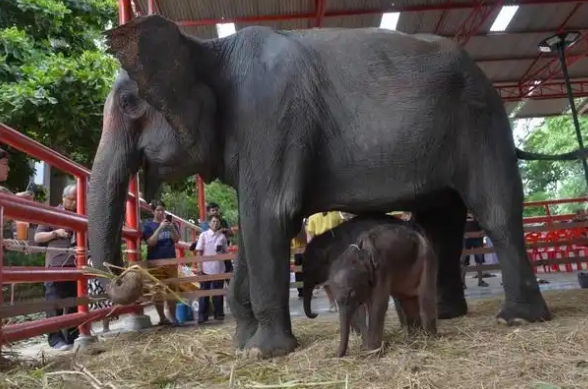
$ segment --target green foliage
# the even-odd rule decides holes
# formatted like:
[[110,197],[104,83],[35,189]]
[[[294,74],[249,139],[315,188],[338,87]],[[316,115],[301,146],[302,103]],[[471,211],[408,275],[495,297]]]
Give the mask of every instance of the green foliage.
[[[197,194],[195,187],[195,175],[183,181],[164,186],[162,193],[162,198],[169,210],[177,215],[187,219],[191,218],[195,220],[199,217],[198,201]],[[237,225],[238,221],[238,208],[236,191],[230,187],[217,180],[209,184],[205,184],[205,197],[207,202],[214,202],[219,204],[223,217],[228,221],[229,225]]]
[[[532,201],[561,198],[574,198],[588,195],[581,161],[521,161],[521,172],[525,188],[526,200]],[[571,116],[559,116],[548,119],[538,128],[530,132],[520,147],[526,151],[550,154],[558,154],[572,151],[579,148]],[[553,213],[572,213],[579,205],[570,204],[551,207]],[[580,118],[580,127],[584,141],[588,141],[588,118]],[[543,215],[545,213],[539,208],[529,208],[525,210],[525,216]]]
[[[91,164],[100,136],[103,104],[112,84],[118,63],[100,48],[102,31],[117,20],[117,0],[3,0],[0,15],[0,120],[47,146],[86,166]],[[11,160],[11,174],[7,186],[13,190],[21,190],[32,170],[23,154],[14,151]]]
[[11,251],[6,251],[4,255],[4,266],[30,266],[45,267],[45,254],[43,253],[27,254],[19,252]]

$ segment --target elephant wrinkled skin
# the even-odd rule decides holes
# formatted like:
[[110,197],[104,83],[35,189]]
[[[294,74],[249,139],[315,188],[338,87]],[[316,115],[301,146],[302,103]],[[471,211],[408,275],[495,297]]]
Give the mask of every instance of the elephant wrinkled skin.
[[120,264],[120,230],[129,175],[143,167],[147,172],[144,192],[148,200],[155,192],[161,179],[173,179],[199,173],[207,183],[218,177],[238,192],[240,248],[229,293],[230,308],[237,321],[236,345],[266,357],[291,352],[298,344],[292,332],[289,310],[289,240],[297,233],[303,216],[328,209],[354,213],[411,210],[417,222],[425,229],[439,259],[439,308],[441,318],[465,315],[467,308],[460,280],[459,256],[461,251],[466,207],[471,209],[494,244],[503,270],[505,302],[497,317],[509,324],[521,319],[536,321],[551,317],[527,259],[523,238],[522,217],[523,191],[516,158],[574,159],[585,155],[587,150],[551,157],[532,155],[516,149],[503,103],[487,77],[463,49],[450,40],[430,35],[411,35],[375,28],[278,31],[258,26],[244,28],[229,37],[204,41],[185,35],[174,22],[156,15],[135,19],[106,33],[109,49],[121,63],[123,70],[105,105],[105,125],[92,170],[92,183],[89,195],[89,232],[95,264],[100,267],[104,260]]

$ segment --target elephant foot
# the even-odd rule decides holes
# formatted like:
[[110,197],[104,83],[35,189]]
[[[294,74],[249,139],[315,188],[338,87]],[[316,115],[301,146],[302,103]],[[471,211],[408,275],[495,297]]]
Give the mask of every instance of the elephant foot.
[[526,303],[506,301],[497,315],[497,320],[499,324],[510,326],[515,325],[519,325],[527,323],[536,322],[549,321],[552,317],[544,300],[540,293],[533,301]]
[[298,345],[298,342],[294,335],[277,327],[263,327],[259,326],[255,334],[247,343],[245,347],[248,357],[254,360],[284,356],[295,350]]
[[441,299],[437,304],[437,315],[438,319],[451,319],[459,317],[464,316],[468,313],[468,307],[465,298],[462,293],[461,298],[449,300],[450,299]]
[[236,349],[240,350],[244,349],[247,343],[255,334],[258,328],[258,322],[254,319],[248,318],[250,319],[237,319],[237,323],[234,338],[234,342]]

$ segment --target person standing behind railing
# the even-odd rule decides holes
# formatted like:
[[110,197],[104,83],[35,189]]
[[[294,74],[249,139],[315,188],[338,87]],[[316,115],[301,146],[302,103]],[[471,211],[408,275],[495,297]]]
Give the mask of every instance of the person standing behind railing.
[[[209,229],[201,233],[195,248],[199,256],[213,256],[217,254],[225,253],[228,247],[227,240],[221,229],[220,216],[214,215],[209,217],[208,221]],[[225,266],[223,261],[205,261],[201,263],[201,275],[216,275],[225,273]],[[224,299],[222,295],[212,297],[214,320],[224,320]],[[200,297],[199,302],[198,323],[201,324],[208,320],[209,312],[209,297]],[[222,289],[224,285],[224,280],[215,280],[213,281],[204,281],[200,282],[201,290]]]
[[[147,260],[168,259],[176,258],[175,244],[180,240],[180,235],[178,230],[171,220],[171,215],[166,217],[164,203],[160,201],[152,203],[153,216],[153,220],[144,222],[142,234],[143,238],[147,244]],[[160,319],[159,325],[166,325],[168,324],[177,325],[175,318],[173,300],[170,299],[164,302],[158,300],[154,303]],[[152,273],[157,279],[178,278],[178,269],[177,265],[167,265],[158,267]],[[175,285],[168,286],[176,291],[180,288]],[[164,305],[167,305],[167,318],[164,309]]]
[[[10,170],[9,163],[9,154],[5,149],[0,148],[0,183],[4,183],[8,178]],[[30,191],[26,191],[15,193],[13,193],[8,189],[3,186],[0,186],[0,192],[11,194],[24,198],[31,200],[33,200],[34,196]]]
[[[209,229],[209,221],[210,217],[215,216],[219,217],[220,223],[220,230],[225,236],[227,240],[227,245],[230,246],[230,240],[233,235],[233,232],[229,226],[227,221],[223,218],[221,214],[220,207],[217,203],[213,202],[209,202],[206,207],[207,211],[207,221],[200,221],[200,225],[202,232],[203,232]],[[225,268],[225,272],[230,273],[233,271],[233,265],[232,260],[224,260]],[[227,284],[229,283],[229,280],[226,280]]]
[[[35,243],[45,246],[51,249],[68,249],[75,246],[75,232],[61,228],[57,229],[51,226],[39,225],[34,236]],[[77,285],[76,281],[51,281],[44,283],[46,300],[49,301],[68,298],[77,298]],[[72,327],[48,334],[48,342],[51,347],[57,350],[65,351],[71,349],[75,340],[79,335],[79,331],[77,327]],[[51,268],[76,267],[75,253],[52,250],[48,250],[46,254],[46,267]],[[68,185],[63,192],[62,203],[55,208],[75,212],[76,212],[77,190],[76,185]],[[54,317],[77,312],[77,303],[73,306],[66,308],[47,311],[47,317]]]

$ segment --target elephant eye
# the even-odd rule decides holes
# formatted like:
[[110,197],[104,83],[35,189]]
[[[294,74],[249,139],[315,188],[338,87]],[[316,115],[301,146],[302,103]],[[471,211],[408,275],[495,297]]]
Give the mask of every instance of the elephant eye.
[[145,110],[145,104],[142,104],[142,102],[136,95],[128,93],[124,93],[120,95],[120,106],[124,113],[134,119],[137,119],[143,115]]
[[123,94],[120,98],[120,103],[123,110],[127,112],[131,110],[132,110],[134,99],[132,95],[127,94]]

